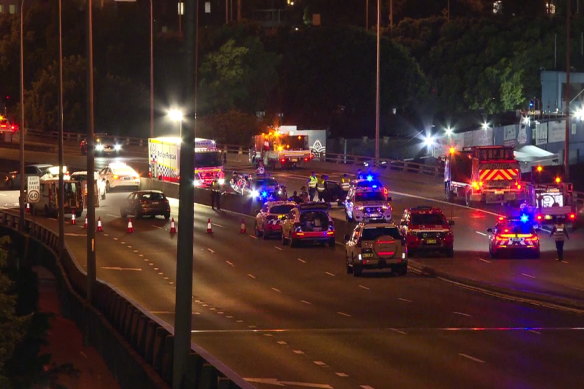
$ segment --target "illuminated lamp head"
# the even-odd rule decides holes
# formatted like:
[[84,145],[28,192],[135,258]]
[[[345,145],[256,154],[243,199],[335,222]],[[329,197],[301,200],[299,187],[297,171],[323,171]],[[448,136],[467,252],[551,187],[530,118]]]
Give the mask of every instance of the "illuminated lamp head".
[[261,194],[261,196],[265,198],[266,196],[267,198],[267,191],[262,191]]
[[371,175],[367,175],[366,178],[366,180],[370,182],[373,181],[373,176]]
[[524,223],[528,222],[529,220],[529,219],[528,215],[524,214],[523,213],[520,217],[520,221]]
[[543,168],[540,164],[539,167],[538,165],[536,169],[537,171],[538,172],[542,172],[543,170]]
[[500,216],[499,215],[498,220],[501,221],[505,220],[505,217],[504,216]]
[[555,179],[555,183],[559,184],[560,182],[561,184],[561,178],[560,177],[556,177]]
[[455,154],[456,150],[455,147],[451,147],[449,148],[449,152],[451,155]]

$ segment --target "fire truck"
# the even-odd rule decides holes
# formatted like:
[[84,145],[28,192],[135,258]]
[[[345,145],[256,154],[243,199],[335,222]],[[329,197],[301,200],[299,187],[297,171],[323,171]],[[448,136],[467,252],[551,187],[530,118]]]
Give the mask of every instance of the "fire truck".
[[573,184],[564,182],[564,165],[546,166],[537,165],[532,167],[529,181],[526,186],[528,195],[527,204],[532,208],[535,215],[536,222],[541,225],[552,224],[558,218],[563,218],[566,222],[571,223],[575,222],[576,216],[576,202],[574,197]]
[[494,203],[517,204],[526,199],[526,189],[521,179],[519,162],[514,157],[512,147],[502,146],[474,146],[463,148],[462,152],[451,147],[445,163],[444,180],[446,198],[450,201],[461,199],[469,206],[481,203]]
[[[179,182],[180,176],[180,151],[181,139],[177,137],[160,137],[158,138],[149,138],[148,142],[149,162],[149,176],[163,181]],[[224,184],[224,174],[222,158],[214,140],[200,138],[196,138],[194,146],[195,148],[195,178],[194,185],[197,187],[209,187],[215,179],[218,179],[220,184]]]
[[278,167],[283,168],[293,168],[308,162],[313,158],[308,143],[308,135],[292,135],[288,132],[280,131],[277,129],[271,129],[266,133],[257,135],[252,138],[252,145],[250,149],[250,162],[257,165],[261,160],[266,167],[274,169]]
[[19,130],[19,126],[18,125],[14,123],[9,121],[5,116],[0,115],[0,133],[14,133]]

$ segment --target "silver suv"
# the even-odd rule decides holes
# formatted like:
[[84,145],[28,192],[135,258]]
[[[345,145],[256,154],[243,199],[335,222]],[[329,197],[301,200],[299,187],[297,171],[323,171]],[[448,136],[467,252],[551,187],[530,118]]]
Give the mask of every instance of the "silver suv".
[[346,269],[348,274],[352,273],[356,277],[360,276],[365,269],[381,269],[388,268],[400,275],[405,275],[407,272],[407,259],[405,242],[398,227],[392,223],[359,223],[354,229],[351,235],[345,235],[346,259]]

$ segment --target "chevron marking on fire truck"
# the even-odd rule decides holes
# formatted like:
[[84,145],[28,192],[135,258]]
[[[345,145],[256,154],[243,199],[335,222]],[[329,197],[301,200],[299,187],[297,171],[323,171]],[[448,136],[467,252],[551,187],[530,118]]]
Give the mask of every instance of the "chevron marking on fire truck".
[[506,180],[515,180],[518,174],[518,169],[485,169],[480,171],[480,180],[483,181]]

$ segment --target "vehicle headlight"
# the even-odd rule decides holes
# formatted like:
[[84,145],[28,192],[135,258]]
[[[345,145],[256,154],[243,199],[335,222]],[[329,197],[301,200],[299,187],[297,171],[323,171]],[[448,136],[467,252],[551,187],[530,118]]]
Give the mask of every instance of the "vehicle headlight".
[[255,197],[259,197],[259,193],[260,195],[259,191],[255,190],[252,190],[251,192],[251,196],[255,198]]
[[219,185],[224,185],[225,183],[225,179],[223,178],[219,178],[218,181]]
[[114,150],[116,151],[120,151],[122,150],[122,146],[119,144],[115,144],[114,146]]
[[101,144],[96,144],[95,146],[95,150],[98,151],[102,151],[104,150],[104,146]]
[[282,194],[282,190],[280,190],[282,189],[278,190],[278,194],[281,195]]
[[358,206],[354,208],[359,211],[363,211],[364,210],[364,206]]
[[199,179],[195,179],[193,183],[195,187],[198,187],[202,185],[202,181]]

